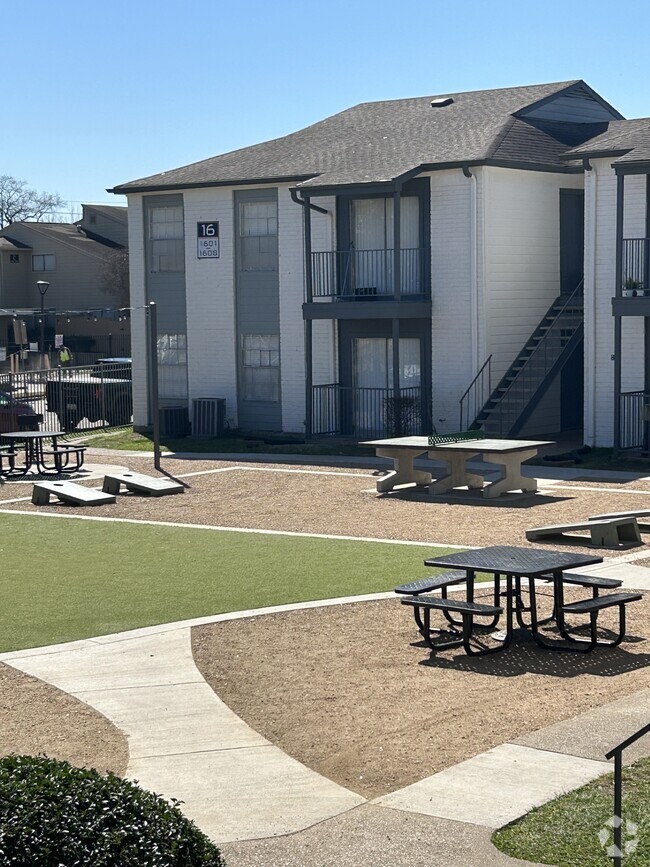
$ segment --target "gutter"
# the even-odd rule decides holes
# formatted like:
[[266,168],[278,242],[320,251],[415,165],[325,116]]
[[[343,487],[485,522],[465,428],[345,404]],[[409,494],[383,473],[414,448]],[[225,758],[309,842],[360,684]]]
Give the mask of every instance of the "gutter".
[[[290,191],[291,198],[293,202],[300,205],[304,207],[307,203],[305,200],[298,197],[298,191],[294,188],[290,188],[289,193]],[[327,214],[330,212],[328,210],[309,202],[309,208],[322,214]]]

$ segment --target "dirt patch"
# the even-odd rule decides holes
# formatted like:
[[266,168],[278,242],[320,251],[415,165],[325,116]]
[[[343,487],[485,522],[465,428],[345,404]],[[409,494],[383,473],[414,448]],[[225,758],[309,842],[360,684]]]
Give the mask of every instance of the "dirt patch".
[[502,654],[472,660],[458,648],[431,655],[418,634],[410,610],[396,600],[342,605],[219,623],[193,629],[193,653],[198,667],[219,696],[257,731],[308,766],[369,799],[411,783],[504,742],[650,686],[649,597],[644,600],[629,607],[627,639],[618,649],[595,651],[587,655],[551,653],[529,642],[514,644]]
[[[374,537],[460,545],[511,544],[526,545],[525,529],[552,524],[584,521],[591,514],[640,508],[645,498],[627,488],[583,491],[576,487],[560,489],[550,485],[531,495],[507,495],[492,501],[473,496],[433,497],[407,489],[378,497],[375,490],[377,475],[369,470],[347,470],[328,467],[294,467],[169,459],[164,462],[165,469],[189,485],[184,495],[154,499],[123,493],[115,504],[101,507],[101,512],[92,507],[73,507],[55,503],[37,507],[26,501],[5,506],[10,509],[67,514],[179,522],[195,524]],[[151,459],[120,456],[119,461],[139,471],[152,472]],[[25,487],[6,484],[2,493],[6,497],[8,488]],[[573,546],[575,550],[585,550],[579,542]],[[549,547],[558,547],[554,539]]]
[[0,662],[0,755],[16,754],[45,755],[50,757],[65,760],[76,766],[93,767],[102,772],[111,771],[124,776],[128,760],[128,748],[126,736],[100,713],[77,699],[39,680]]

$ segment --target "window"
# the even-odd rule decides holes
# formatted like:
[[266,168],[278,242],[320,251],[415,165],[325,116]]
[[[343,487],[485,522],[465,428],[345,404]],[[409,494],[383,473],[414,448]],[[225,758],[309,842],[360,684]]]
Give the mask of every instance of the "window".
[[158,362],[161,365],[187,365],[187,347],[186,334],[180,334],[159,334],[157,342]]
[[250,401],[278,402],[280,398],[280,339],[279,334],[243,334],[242,339],[242,399]]
[[32,271],[54,271],[56,267],[56,257],[52,254],[47,254],[45,255],[32,255]]
[[20,255],[18,254],[10,254],[10,263],[13,264],[18,264],[20,261]]
[[262,201],[240,203],[239,224],[241,259],[241,267],[243,271],[277,271],[277,205],[275,201]]
[[152,272],[184,272],[184,244],[183,211],[182,205],[172,207],[154,207],[149,210],[149,235]]

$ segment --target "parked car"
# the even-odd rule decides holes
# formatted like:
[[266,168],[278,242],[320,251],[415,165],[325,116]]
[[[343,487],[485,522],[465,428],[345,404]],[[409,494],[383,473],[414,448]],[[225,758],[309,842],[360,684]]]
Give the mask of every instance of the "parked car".
[[[0,391],[0,433],[5,433],[20,430],[22,426],[26,429],[37,428],[40,421],[42,421],[42,415],[35,412],[32,406],[26,403],[17,400],[7,391]],[[26,422],[22,421],[20,417],[29,417]]]

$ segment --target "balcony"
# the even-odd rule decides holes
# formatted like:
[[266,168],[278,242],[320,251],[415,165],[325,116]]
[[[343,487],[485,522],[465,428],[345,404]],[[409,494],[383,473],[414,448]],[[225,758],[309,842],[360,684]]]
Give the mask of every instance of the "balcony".
[[[345,251],[312,252],[312,291],[314,299],[327,298],[339,301],[370,301],[378,299],[394,300],[394,253],[393,249],[367,250],[352,250]],[[428,250],[417,248],[400,249],[400,296],[404,299],[420,300],[430,295],[428,276]]]
[[312,387],[312,433],[316,436],[350,436],[358,439],[405,435],[422,435],[431,432],[430,415],[426,393],[421,387],[401,388],[397,390],[385,388],[361,388],[342,386],[336,383]]
[[622,256],[622,279],[620,288],[612,302],[614,315],[625,316],[650,316],[650,284],[648,280],[650,276],[650,239],[646,238],[623,239]]

